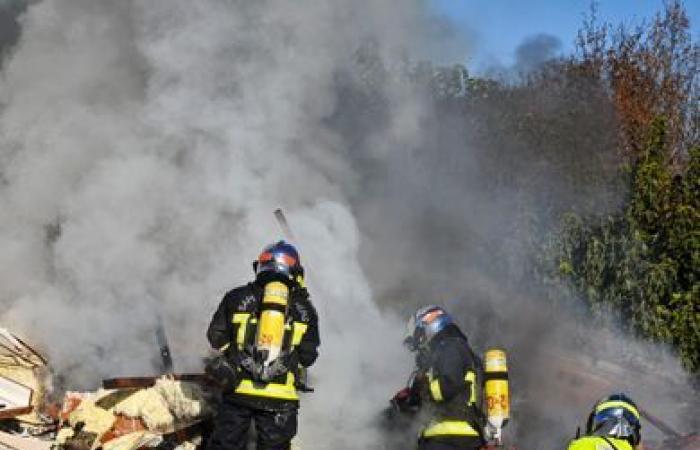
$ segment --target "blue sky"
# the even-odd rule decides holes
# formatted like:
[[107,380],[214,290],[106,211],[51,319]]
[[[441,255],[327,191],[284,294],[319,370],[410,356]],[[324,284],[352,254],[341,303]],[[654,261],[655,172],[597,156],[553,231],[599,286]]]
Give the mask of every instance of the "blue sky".
[[[446,16],[464,32],[463,39],[471,40],[468,44],[472,51],[467,57],[467,67],[474,71],[480,71],[494,65],[510,65],[514,63],[515,50],[527,37],[542,33],[556,36],[562,42],[562,52],[571,50],[578,29],[585,13],[589,12],[590,0],[429,0],[437,13]],[[598,0],[598,16],[602,19],[615,24],[622,22],[629,25],[639,24],[644,17],[650,17],[663,6],[662,0]],[[685,5],[690,17],[694,41],[700,38],[700,0],[685,0]]]

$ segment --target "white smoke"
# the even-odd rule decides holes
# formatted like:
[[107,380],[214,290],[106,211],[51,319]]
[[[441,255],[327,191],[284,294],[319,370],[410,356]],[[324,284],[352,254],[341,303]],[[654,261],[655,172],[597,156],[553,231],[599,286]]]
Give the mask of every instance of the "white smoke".
[[154,340],[155,314],[163,314],[178,370],[196,370],[207,346],[204,336],[208,322],[224,291],[251,278],[250,263],[262,246],[280,236],[271,214],[278,205],[285,208],[298,236],[315,303],[321,314],[322,355],[312,376],[318,392],[304,405],[301,427],[305,448],[366,448],[376,440],[367,429],[411,366],[399,345],[402,327],[377,311],[357,257],[360,236],[340,186],[356,181],[341,155],[350,149],[322,123],[337,102],[331,87],[337,70],[348,62],[360,42],[371,35],[384,49],[406,47],[422,40],[423,14],[421,1],[404,2],[398,9],[393,2],[307,2],[303,5],[272,1],[133,1],[55,0],[33,5],[22,19],[24,34],[2,74],[0,121],[0,301],[3,307],[2,321],[40,347],[69,387],[94,388],[103,376],[151,373],[157,352]]
[[[504,345],[514,351],[515,428],[554,449],[587,411],[581,408],[614,387],[606,384],[574,407],[567,397],[569,390],[541,392],[549,398],[537,413],[553,420],[551,434],[517,409],[519,398],[538,395],[536,383],[548,388],[559,375],[547,366],[550,343],[561,344],[574,320],[562,316],[553,324],[540,314],[532,300],[514,294],[481,272],[488,258],[476,258],[479,240],[469,241],[472,231],[484,240],[500,239],[514,204],[509,194],[488,196],[476,188],[481,180],[478,166],[463,142],[443,132],[460,133],[465,126],[458,122],[424,135],[431,112],[416,93],[397,84],[379,87],[389,105],[388,122],[372,129],[371,135],[350,139],[326,123],[329,116],[345,106],[333,83],[351,61],[355,50],[369,37],[382,57],[408,48],[413,56],[454,57],[460,47],[437,31],[422,1],[308,1],[301,4],[268,0],[156,0],[152,1],[52,0],[31,6],[22,18],[22,39],[4,65],[0,84],[0,321],[44,350],[69,387],[94,388],[104,376],[148,374],[154,370],[156,313],[163,314],[178,371],[196,370],[208,347],[203,334],[224,291],[251,278],[250,263],[262,246],[280,237],[271,212],[283,206],[297,235],[321,323],[321,356],[311,375],[317,392],[303,399],[300,432],[304,449],[372,448],[379,440],[374,419],[409,371],[411,361],[399,345],[404,324],[374,305],[378,293],[397,310],[420,303],[447,302],[478,345]],[[594,334],[584,356],[603,354],[625,340]],[[370,155],[359,154],[354,142],[362,137]],[[615,387],[636,386],[626,372]],[[358,263],[361,244],[371,263]],[[681,379],[676,361],[662,360]],[[514,243],[508,255],[518,260],[521,249]],[[372,290],[362,268],[372,268]],[[428,214],[434,204],[443,224]],[[356,164],[365,157],[379,169]],[[374,191],[363,184],[369,179],[380,186]],[[436,152],[412,153],[423,146]]]

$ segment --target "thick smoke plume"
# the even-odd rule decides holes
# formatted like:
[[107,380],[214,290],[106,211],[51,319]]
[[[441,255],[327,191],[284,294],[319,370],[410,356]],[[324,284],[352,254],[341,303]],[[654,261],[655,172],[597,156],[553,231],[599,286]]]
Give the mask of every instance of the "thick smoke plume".
[[[301,6],[277,1],[135,1],[55,0],[32,5],[22,17],[22,37],[4,64],[0,85],[0,298],[3,322],[45,350],[67,388],[93,388],[103,376],[144,374],[154,370],[156,315],[163,315],[178,370],[196,370],[207,349],[203,331],[224,291],[251,278],[250,263],[261,247],[279,236],[271,211],[283,206],[296,233],[321,321],[322,355],[312,375],[317,392],[303,400],[300,441],[305,449],[383,448],[377,418],[391,393],[400,387],[411,367],[410,356],[401,349],[402,316],[421,303],[441,303],[455,312],[478,350],[502,344],[512,353],[515,412],[511,435],[526,447],[556,448],[568,436],[591,402],[611,389],[633,389],[632,394],[655,399],[636,378],[613,367],[614,387],[602,382],[586,391],[550,383],[561,378],[562,364],[547,357],[572,351],[570,365],[599,365],[611,355],[649,353],[633,342],[591,327],[572,333],[577,313],[562,309],[555,316],[512,280],[522,280],[527,249],[520,240],[523,200],[515,187],[493,191],[482,173],[479,145],[468,138],[474,131],[456,116],[440,115],[427,93],[393,74],[406,60],[457,58],[460,47],[419,1],[310,1]],[[667,365],[672,393],[683,392],[683,375],[674,359],[659,359],[646,365]],[[547,180],[537,187],[557,196],[564,180]],[[501,272],[491,258],[506,259],[508,270]],[[518,168],[537,170],[536,162]]]

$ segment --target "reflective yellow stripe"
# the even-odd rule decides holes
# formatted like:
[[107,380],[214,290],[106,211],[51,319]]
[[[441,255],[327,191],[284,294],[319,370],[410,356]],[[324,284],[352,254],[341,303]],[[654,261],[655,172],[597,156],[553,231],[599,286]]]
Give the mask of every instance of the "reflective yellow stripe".
[[307,330],[308,326],[307,324],[299,322],[293,322],[293,327],[292,346],[298,346]]
[[638,410],[628,403],[621,401],[609,401],[601,404],[596,407],[595,412],[597,413],[603,410],[608,408],[619,407],[623,408],[635,415],[638,420],[640,417]]
[[218,349],[220,352],[224,352],[225,351],[229,348],[231,343],[227,343]]
[[233,313],[232,323],[239,324],[236,339],[236,343],[240,349],[245,341],[245,335],[248,321],[250,317],[250,313]]
[[466,421],[451,421],[447,420],[440,422],[434,422],[428,425],[422,433],[423,437],[450,436],[474,436],[478,437],[479,433]]
[[294,385],[295,379],[293,374],[290,371],[287,375],[287,381],[285,384],[273,383],[264,384],[260,383],[254,383],[250,380],[246,379],[242,380],[234,392],[238,394],[251,395],[261,397],[272,398],[284,400],[298,400],[298,396]]
[[470,383],[470,396],[468,402],[469,405],[476,403],[476,376],[475,372],[470,370],[466,373],[465,377],[465,381]]
[[[437,378],[430,380],[430,391],[434,401],[438,402],[443,401],[443,398],[439,381]],[[432,376],[428,377],[432,378]]]

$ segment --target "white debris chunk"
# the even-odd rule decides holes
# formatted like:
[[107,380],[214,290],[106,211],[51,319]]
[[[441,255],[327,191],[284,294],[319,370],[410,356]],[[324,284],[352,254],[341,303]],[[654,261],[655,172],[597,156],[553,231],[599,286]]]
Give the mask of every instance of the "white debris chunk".
[[142,419],[149,430],[157,431],[163,433],[171,431],[174,426],[175,418],[171,413],[167,402],[155,388],[148,388],[136,392],[124,400],[116,404],[113,409],[114,413],[136,418],[137,417]]
[[69,416],[69,422],[72,428],[76,428],[79,423],[84,423],[82,430],[86,432],[96,434],[98,438],[111,428],[115,420],[115,416],[110,412],[95,405],[94,400],[89,399],[82,401],[75,411],[71,412]]

